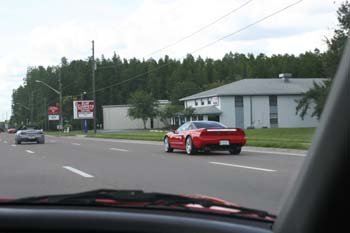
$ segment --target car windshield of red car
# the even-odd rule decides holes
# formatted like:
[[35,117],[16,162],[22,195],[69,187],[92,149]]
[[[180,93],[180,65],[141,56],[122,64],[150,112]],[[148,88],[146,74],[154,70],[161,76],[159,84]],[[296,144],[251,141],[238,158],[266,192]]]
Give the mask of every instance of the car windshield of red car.
[[195,127],[199,129],[200,128],[210,128],[208,129],[212,128],[216,128],[220,129],[227,128],[227,127],[217,122],[194,122],[192,123],[196,126]]

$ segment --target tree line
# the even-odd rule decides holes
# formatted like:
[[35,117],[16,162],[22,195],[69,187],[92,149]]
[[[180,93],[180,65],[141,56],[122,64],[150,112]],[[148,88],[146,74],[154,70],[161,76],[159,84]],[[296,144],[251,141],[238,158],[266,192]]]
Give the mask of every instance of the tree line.
[[[165,56],[157,60],[152,58],[146,59],[131,58],[131,59],[122,58],[115,53],[111,58],[101,57],[95,60],[96,66],[96,84],[97,124],[103,123],[102,106],[107,105],[127,104],[132,102],[132,95],[139,91],[147,92],[153,99],[168,99],[175,105],[180,105],[179,99],[186,96],[190,95],[235,81],[248,78],[277,78],[279,73],[292,73],[294,78],[333,78],[349,31],[349,4],[347,0],[338,10],[339,27],[335,31],[334,38],[327,39],[328,51],[322,52],[317,49],[296,55],[284,54],[277,54],[269,56],[262,53],[257,55],[229,52],[219,59],[195,57],[189,53],[184,59],[176,59]],[[58,80],[59,74],[62,81],[63,104],[62,109],[65,122],[76,128],[80,128],[80,121],[73,119],[72,101],[82,99],[92,99],[92,59],[89,57],[84,60],[69,60],[63,56],[60,64],[55,66],[41,66],[29,67],[23,80],[23,84],[13,91],[12,98],[12,111],[11,124],[19,124],[31,122],[48,128],[46,114],[48,106],[58,105],[58,95],[54,92],[40,83],[36,82],[37,79],[57,89],[59,85]],[[307,111],[309,98],[299,105],[300,112]]]

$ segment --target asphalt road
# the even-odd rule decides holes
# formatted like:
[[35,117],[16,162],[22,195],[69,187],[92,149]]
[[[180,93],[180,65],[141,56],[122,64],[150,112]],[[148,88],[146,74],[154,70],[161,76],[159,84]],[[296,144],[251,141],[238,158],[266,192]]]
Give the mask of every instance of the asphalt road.
[[14,145],[14,136],[6,133],[0,133],[0,197],[10,197],[14,198],[37,195],[78,192],[102,188],[125,189],[133,189],[181,194],[200,194],[218,197],[248,207],[267,210],[273,213],[278,213],[285,195],[292,186],[305,157],[303,154],[274,151],[269,151],[247,148],[238,156],[230,155],[226,152],[221,152],[188,156],[183,152],[164,153],[159,142],[126,141],[120,140],[79,138],[75,137],[46,137],[46,145],[29,143],[20,145]]

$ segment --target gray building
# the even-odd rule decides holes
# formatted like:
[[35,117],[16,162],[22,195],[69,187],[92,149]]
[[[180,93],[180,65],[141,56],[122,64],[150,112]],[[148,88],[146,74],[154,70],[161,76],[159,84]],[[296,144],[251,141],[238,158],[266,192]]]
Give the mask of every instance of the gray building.
[[[130,105],[102,105],[103,111],[103,122],[104,130],[118,130],[139,129],[143,129],[143,123],[141,119],[132,119],[128,117],[128,110],[130,107]],[[164,127],[163,122],[158,117],[153,119],[148,119],[146,125],[148,129],[159,129]],[[168,100],[158,100],[159,109],[170,103]]]
[[261,128],[265,127],[272,128],[281,127],[281,128],[304,127],[316,127],[319,122],[316,117],[311,117],[309,113],[302,119],[296,113],[297,100],[301,98],[303,93],[313,87],[313,82],[321,83],[326,79],[289,78],[288,74],[282,75],[280,79],[276,78],[270,79],[245,79],[238,81],[180,99],[184,104],[185,108],[191,107],[195,109],[194,114],[190,119],[175,119],[173,123],[191,120],[211,120],[218,121],[230,127],[236,127],[245,128],[250,127]]

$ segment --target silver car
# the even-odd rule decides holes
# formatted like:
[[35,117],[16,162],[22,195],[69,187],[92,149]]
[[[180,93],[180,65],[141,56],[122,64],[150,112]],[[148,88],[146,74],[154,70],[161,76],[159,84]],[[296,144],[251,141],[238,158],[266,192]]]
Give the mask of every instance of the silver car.
[[44,135],[43,130],[38,128],[39,127],[31,126],[25,126],[18,129],[15,136],[15,144],[20,144],[23,142],[36,142],[39,144],[43,144],[45,143],[45,139]]

